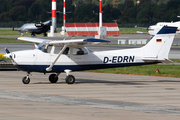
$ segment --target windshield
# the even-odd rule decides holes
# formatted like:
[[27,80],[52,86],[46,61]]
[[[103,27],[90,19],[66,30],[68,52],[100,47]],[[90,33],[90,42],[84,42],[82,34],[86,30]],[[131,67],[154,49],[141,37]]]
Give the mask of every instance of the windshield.
[[41,44],[39,44],[37,49],[41,50],[43,52],[47,52],[48,46],[48,45],[46,41],[42,42]]

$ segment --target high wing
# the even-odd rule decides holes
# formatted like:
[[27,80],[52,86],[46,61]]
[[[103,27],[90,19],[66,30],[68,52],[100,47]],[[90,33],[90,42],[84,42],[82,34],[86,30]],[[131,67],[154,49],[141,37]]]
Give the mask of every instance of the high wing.
[[[43,43],[41,42],[46,41],[49,42],[47,40],[38,38],[24,37],[19,37],[15,39],[31,42],[36,43]],[[50,43],[50,40],[49,41]]]
[[80,39],[64,40],[50,40],[37,38],[25,37],[19,37],[16,39],[26,41],[37,43],[39,43],[46,42],[48,45],[61,46],[63,47],[65,44],[69,47],[77,47],[81,48],[79,47],[92,46],[101,45],[106,43],[110,43],[110,41],[99,39],[90,38],[86,39]]
[[101,45],[106,43],[110,43],[110,41],[98,39],[90,38],[88,39],[79,39],[69,40],[53,41],[49,42],[49,45],[60,46],[64,46],[64,44],[65,44],[70,47],[77,47],[81,48],[79,47],[92,46]]

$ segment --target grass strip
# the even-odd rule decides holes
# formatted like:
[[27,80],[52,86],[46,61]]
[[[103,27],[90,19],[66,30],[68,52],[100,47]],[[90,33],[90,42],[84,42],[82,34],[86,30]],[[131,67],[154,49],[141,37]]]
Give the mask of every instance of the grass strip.
[[[125,74],[142,75],[157,76],[174,77],[180,77],[180,65],[164,64],[155,64],[157,65],[152,65],[136,66],[127,67],[111,68],[106,69],[90,70],[84,72],[89,72],[106,73],[110,73],[121,74]],[[156,71],[158,68],[159,70],[159,71],[157,74]]]
[[[12,28],[1,28],[0,31],[0,35],[20,35],[22,34],[17,31],[19,29],[15,29],[13,32]],[[23,33],[26,35],[30,35],[30,33]]]
[[135,28],[119,28],[120,33],[123,34],[139,34],[135,32],[138,32],[136,31],[145,32],[146,34],[147,30],[148,29],[143,29]]
[[0,43],[30,43],[30,42],[18,40],[15,38],[0,38]]
[[180,63],[180,59],[169,59],[172,61],[176,63]]

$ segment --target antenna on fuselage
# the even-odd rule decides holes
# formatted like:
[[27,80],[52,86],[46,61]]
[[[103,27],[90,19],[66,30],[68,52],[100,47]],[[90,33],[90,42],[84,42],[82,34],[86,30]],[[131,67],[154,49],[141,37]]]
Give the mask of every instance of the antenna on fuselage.
[[73,36],[71,40],[75,38],[76,36],[77,38],[78,32],[74,37]]

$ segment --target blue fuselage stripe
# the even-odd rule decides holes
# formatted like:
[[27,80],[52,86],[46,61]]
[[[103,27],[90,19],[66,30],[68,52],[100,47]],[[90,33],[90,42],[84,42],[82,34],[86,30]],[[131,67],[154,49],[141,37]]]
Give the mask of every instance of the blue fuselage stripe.
[[[83,65],[54,65],[51,72],[64,72],[64,70],[69,69],[73,71],[91,70],[96,69],[112,68],[119,67],[135,66],[142,65],[155,64],[157,63],[152,62],[154,63],[147,63],[144,62],[140,63],[133,63],[117,64],[99,64]],[[18,65],[17,67],[21,70],[25,71],[34,72],[44,72],[42,73],[46,72],[45,73],[47,72],[46,69],[46,68],[50,66],[46,65]]]

